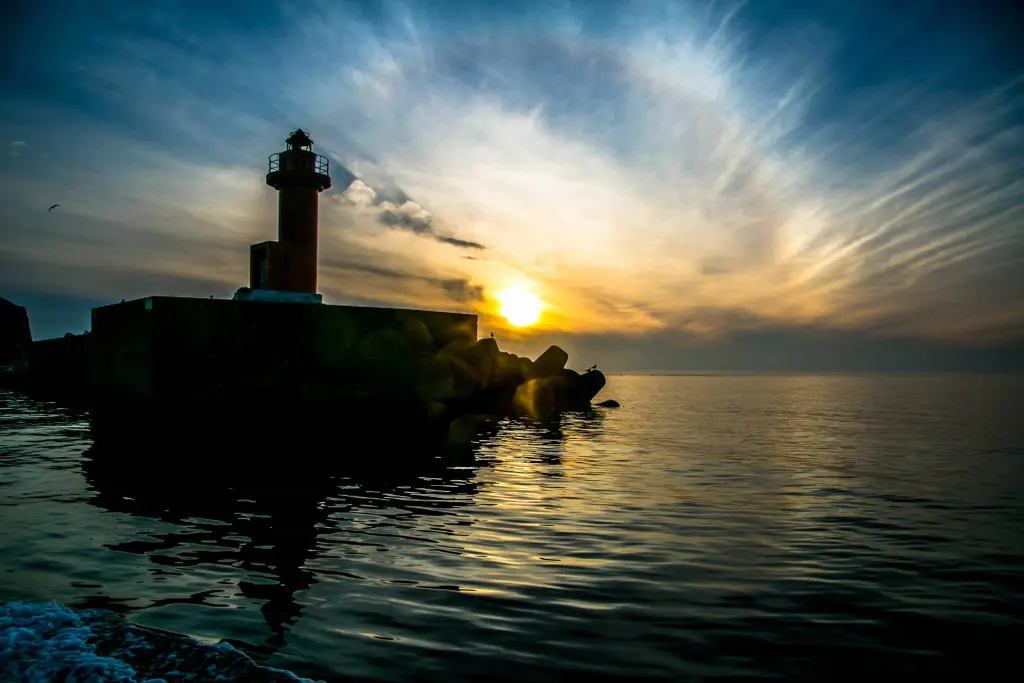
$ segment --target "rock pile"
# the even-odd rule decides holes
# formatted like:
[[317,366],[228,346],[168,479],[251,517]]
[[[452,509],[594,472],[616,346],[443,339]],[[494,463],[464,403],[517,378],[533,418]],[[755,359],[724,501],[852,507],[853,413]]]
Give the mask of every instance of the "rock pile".
[[535,360],[501,351],[493,338],[485,338],[470,344],[448,346],[428,362],[421,380],[421,395],[434,405],[434,410],[452,414],[485,414],[495,416],[516,416],[544,420],[561,412],[589,407],[591,399],[604,387],[606,380],[603,373],[595,369],[582,373],[566,368],[568,354],[558,346],[551,346]]

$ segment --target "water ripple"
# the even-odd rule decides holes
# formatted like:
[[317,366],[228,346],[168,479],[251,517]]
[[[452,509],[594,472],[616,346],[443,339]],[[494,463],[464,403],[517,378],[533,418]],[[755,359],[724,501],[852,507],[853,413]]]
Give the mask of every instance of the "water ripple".
[[[91,442],[89,415],[0,392],[0,599],[53,600],[120,611],[141,623],[208,639],[226,638],[261,662],[312,677],[381,680],[474,678],[556,680],[567,678],[862,677],[869,672],[967,675],[1009,660],[1024,618],[1024,432],[1015,410],[1024,396],[1020,377],[612,377],[607,390],[626,407],[570,414],[547,426],[507,420],[477,445],[472,462],[446,464],[424,454],[424,465],[342,468],[298,485],[274,479],[292,461],[286,452],[251,454],[251,469],[269,474],[258,481],[179,468],[146,475],[162,461],[155,443],[134,444],[132,473],[110,465],[109,453]],[[299,450],[322,459],[336,451],[312,438]],[[366,443],[367,458],[387,459]]]

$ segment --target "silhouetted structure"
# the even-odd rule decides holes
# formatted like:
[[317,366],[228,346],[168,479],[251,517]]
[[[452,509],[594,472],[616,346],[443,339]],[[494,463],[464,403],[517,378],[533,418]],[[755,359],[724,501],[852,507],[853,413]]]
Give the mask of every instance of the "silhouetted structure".
[[77,401],[85,399],[83,388],[88,385],[89,356],[89,335],[78,335],[68,334],[63,337],[37,341],[23,348],[18,360],[31,370],[31,382],[33,387],[44,390],[56,398],[63,398]]
[[318,194],[331,187],[328,159],[312,151],[312,141],[306,133],[300,129],[292,133],[286,141],[287,147],[285,151],[271,155],[266,182],[279,192],[278,241],[268,241],[252,245],[250,249],[250,289],[255,290],[267,290],[313,294],[317,293],[318,242]]
[[20,349],[29,345],[32,341],[29,320],[26,309],[0,297],[0,365],[7,365],[14,364],[18,357]]
[[475,315],[379,308],[169,297],[152,297],[94,309],[90,348],[90,385],[98,402],[97,413],[136,418],[155,411],[163,420],[188,414],[222,420],[240,419],[251,423],[269,417],[286,421],[319,417],[341,420],[422,418],[425,410],[417,395],[417,366],[450,344],[472,344],[477,332]]
[[250,287],[241,287],[232,300],[154,296],[92,309],[92,333],[35,343],[22,355],[24,371],[18,379],[22,384],[81,396],[88,404],[99,432],[121,428],[235,424],[247,428],[269,426],[361,426],[387,424],[441,429],[459,443],[471,437],[481,425],[497,417],[517,414],[543,420],[565,410],[586,408],[605,383],[604,375],[594,369],[582,375],[565,367],[568,355],[553,345],[534,362],[499,350],[493,337],[477,340],[477,315],[387,308],[324,305],[317,291],[318,196],[332,185],[327,159],[313,152],[310,136],[300,129],[289,135],[286,150],[271,156],[266,182],[279,192],[278,240],[250,246]]

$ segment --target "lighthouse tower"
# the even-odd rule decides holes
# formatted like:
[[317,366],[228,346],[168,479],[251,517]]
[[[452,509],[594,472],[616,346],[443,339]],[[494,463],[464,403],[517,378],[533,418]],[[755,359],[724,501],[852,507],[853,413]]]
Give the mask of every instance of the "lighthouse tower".
[[255,293],[264,290],[293,294],[282,298],[293,300],[321,300],[317,292],[318,250],[318,194],[331,187],[328,158],[312,152],[312,141],[307,133],[300,129],[293,132],[286,140],[287,150],[270,155],[266,183],[279,192],[278,240],[253,244],[250,249],[250,287]]

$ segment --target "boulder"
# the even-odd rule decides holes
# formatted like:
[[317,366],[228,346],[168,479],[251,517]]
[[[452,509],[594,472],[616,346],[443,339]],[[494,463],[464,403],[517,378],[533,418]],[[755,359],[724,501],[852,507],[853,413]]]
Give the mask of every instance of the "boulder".
[[474,372],[479,387],[484,388],[488,386],[499,365],[501,353],[494,338],[483,338],[470,345],[461,352],[460,356]]
[[495,357],[501,353],[495,339],[493,337],[489,338],[483,338],[478,340],[469,347],[475,350],[475,352],[488,357]]
[[562,369],[557,375],[541,378],[532,378],[518,386],[514,395],[512,411],[515,415],[541,421],[548,420],[565,411],[588,409],[592,398],[605,386],[605,376],[599,371],[589,371],[582,374],[569,369]]
[[527,417],[534,420],[541,421],[550,419],[558,412],[557,397],[559,385],[563,380],[559,377],[547,377],[549,378],[531,379],[518,386],[515,392],[513,405],[514,413],[517,417]]
[[512,385],[517,385],[525,381],[527,375],[523,361],[528,360],[507,352],[501,352],[497,359],[494,374],[493,381],[505,386]]
[[32,341],[28,315],[26,309],[0,297],[0,365],[7,365],[14,364],[18,356],[20,348],[28,346]]
[[620,403],[613,399],[609,399],[596,404],[598,407],[615,408],[620,407]]
[[533,375],[534,362],[530,358],[515,356],[520,367],[520,371],[524,379]]
[[479,391],[478,374],[464,359],[451,354],[439,354],[433,357],[420,362],[416,370],[418,376],[416,381],[418,392],[423,400],[447,402],[469,400]]
[[539,357],[533,362],[530,374],[531,379],[542,379],[557,376],[561,374],[568,360],[568,354],[562,349],[556,345],[552,345]]
[[579,380],[575,388],[575,398],[577,402],[582,402],[588,404],[604,387],[606,383],[606,377],[600,370],[591,370],[579,375]]

